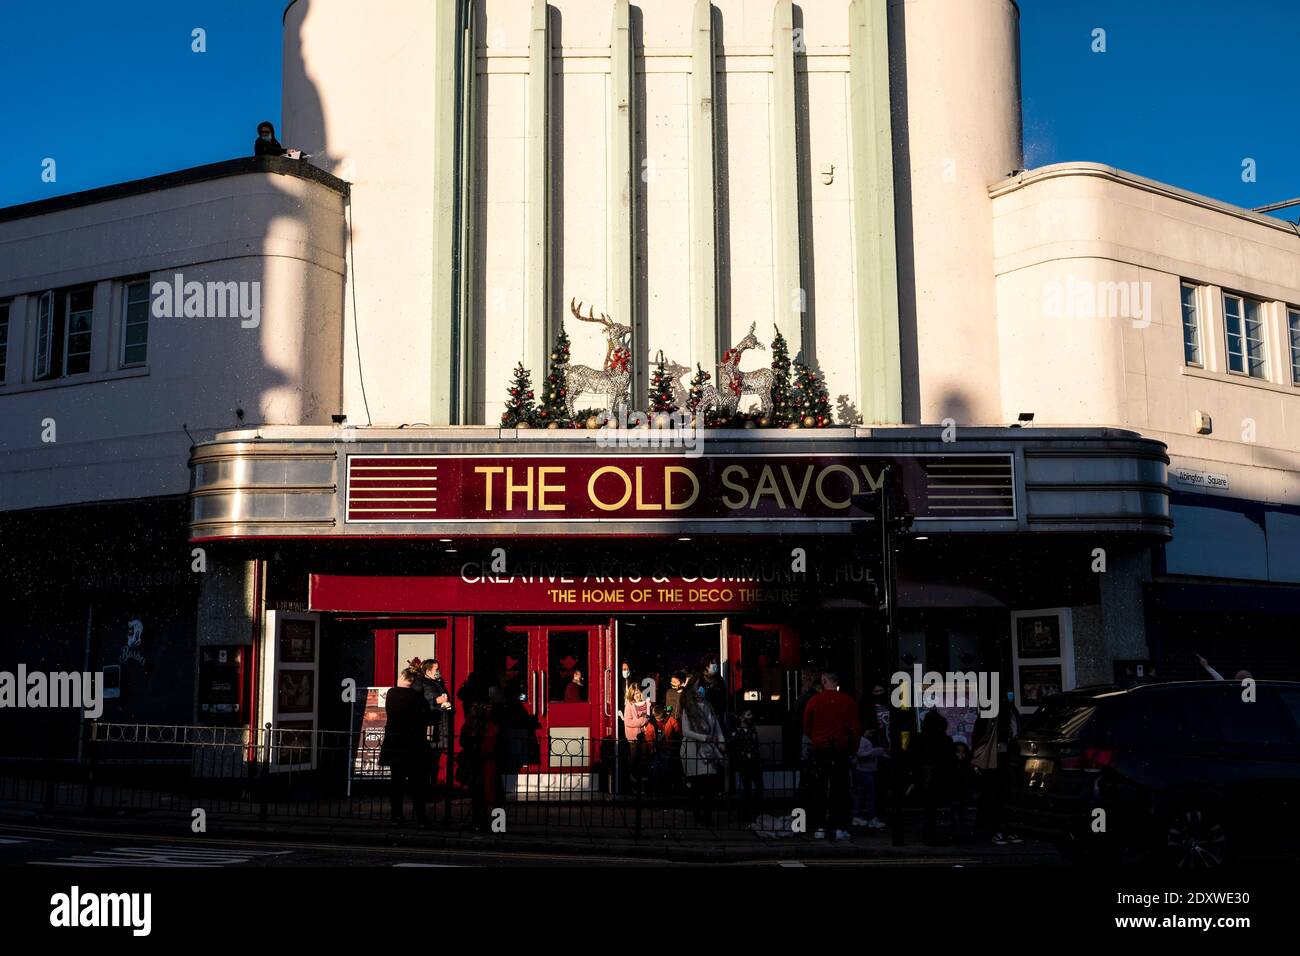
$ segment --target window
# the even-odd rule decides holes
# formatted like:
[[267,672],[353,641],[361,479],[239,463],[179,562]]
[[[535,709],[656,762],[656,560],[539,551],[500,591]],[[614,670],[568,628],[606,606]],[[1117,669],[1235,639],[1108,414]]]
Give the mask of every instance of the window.
[[39,298],[34,379],[39,380],[49,377],[51,364],[53,336],[52,323],[52,308],[53,292],[45,292]]
[[93,306],[93,289],[81,289],[69,293],[67,297],[65,331],[64,364],[63,375],[69,375],[89,372],[92,334]]
[[38,381],[89,372],[93,333],[94,286],[48,291],[39,297],[34,378]]
[[4,384],[6,378],[8,334],[10,309],[10,303],[0,303],[0,385]]
[[1261,311],[1261,303],[1235,295],[1224,294],[1224,313],[1229,371],[1261,378],[1267,378]]
[[142,365],[146,363],[150,304],[148,281],[143,280],[125,283],[124,290],[121,367],[126,367]]
[[1183,283],[1181,289],[1183,331],[1185,364],[1195,366],[1203,366],[1201,351],[1197,301],[1197,287],[1188,283]]
[[1287,315],[1288,319],[1289,342],[1290,352],[1291,376],[1292,384],[1300,385],[1300,309],[1288,309]]

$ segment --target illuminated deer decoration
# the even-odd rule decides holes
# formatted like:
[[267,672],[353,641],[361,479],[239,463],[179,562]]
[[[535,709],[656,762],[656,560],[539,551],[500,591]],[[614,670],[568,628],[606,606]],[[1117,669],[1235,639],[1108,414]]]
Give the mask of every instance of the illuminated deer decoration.
[[604,369],[598,370],[582,365],[569,365],[567,371],[565,400],[569,417],[573,416],[577,397],[584,392],[605,395],[605,406],[613,416],[617,413],[617,406],[629,400],[631,361],[630,344],[632,329],[628,326],[617,323],[604,314],[596,318],[593,305],[587,316],[582,315],[579,303],[571,299],[571,314],[580,321],[603,325],[607,346]]
[[754,349],[765,350],[754,335],[756,326],[752,323],[747,334],[737,345],[723,353],[722,361],[718,366],[717,384],[716,388],[721,410],[728,416],[736,414],[741,396],[748,394],[758,396],[760,404],[760,414],[768,417],[772,411],[771,391],[773,382],[773,372],[769,367],[748,372],[739,371],[738,366],[744,352]]
[[686,409],[689,398],[689,389],[681,384],[681,378],[691,372],[690,368],[679,365],[671,360],[666,360],[664,367],[666,373],[670,379],[674,405],[680,410]]

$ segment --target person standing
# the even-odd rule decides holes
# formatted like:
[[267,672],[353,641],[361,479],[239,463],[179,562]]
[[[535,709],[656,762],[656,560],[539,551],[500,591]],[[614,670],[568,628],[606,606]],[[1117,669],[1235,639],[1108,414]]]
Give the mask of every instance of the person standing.
[[401,673],[395,686],[388,690],[385,700],[386,722],[384,738],[380,750],[380,764],[390,768],[390,803],[392,824],[399,825],[405,822],[403,806],[406,793],[410,792],[416,821],[421,826],[427,825],[427,812],[425,802],[425,786],[433,762],[428,737],[430,713],[424,694],[414,688],[415,681],[422,675],[416,660]]
[[741,793],[741,816],[745,823],[754,822],[763,797],[762,756],[753,710],[747,709],[740,716],[740,721],[730,738],[729,751],[732,767],[739,778]]
[[421,662],[421,676],[414,686],[421,691],[430,710],[431,729],[430,734],[431,762],[431,778],[433,785],[437,786],[442,754],[450,744],[450,718],[452,710],[450,695],[441,674],[439,661],[431,658]]
[[1016,844],[1023,842],[1021,836],[1006,829],[1005,799],[1010,786],[1015,763],[1014,738],[1019,734],[1020,718],[1013,691],[1007,691],[1005,702],[994,717],[979,717],[972,733],[975,743],[971,759],[972,772],[980,781],[980,793],[977,811],[977,831],[991,834],[991,842],[997,845]]
[[682,742],[681,755],[683,770],[690,792],[694,819],[697,824],[708,825],[711,821],[712,803],[720,792],[723,763],[726,750],[725,739],[720,721],[708,701],[705,686],[695,680],[693,693],[685,695],[681,721]]
[[817,839],[824,839],[828,828],[833,830],[835,839],[849,839],[850,805],[850,758],[856,751],[861,732],[861,727],[854,699],[840,690],[838,676],[831,671],[821,676],[821,691],[809,700],[804,713],[804,733],[809,739],[809,817]]
[[729,712],[727,687],[725,679],[721,676],[719,660],[715,654],[708,654],[702,659],[701,672],[698,679],[705,689],[708,702],[719,722],[725,726]]
[[687,677],[685,672],[679,670],[671,675],[669,689],[665,692],[664,701],[665,708],[672,714],[679,714],[681,710],[681,700]]
[[650,704],[645,698],[640,686],[635,681],[628,681],[625,693],[625,705],[623,711],[623,727],[629,755],[629,775],[633,784],[639,787],[645,778],[646,749],[644,745],[644,731],[650,720]]
[[853,760],[853,773],[855,789],[852,825],[883,831],[887,825],[879,818],[877,795],[877,776],[880,758],[888,758],[889,752],[882,744],[881,728],[875,718],[874,708],[868,704],[856,755]]
[[930,846],[936,842],[936,823],[937,811],[940,800],[949,795],[956,758],[953,741],[947,733],[947,720],[936,708],[925,713],[917,739],[915,756],[924,812],[923,841]]

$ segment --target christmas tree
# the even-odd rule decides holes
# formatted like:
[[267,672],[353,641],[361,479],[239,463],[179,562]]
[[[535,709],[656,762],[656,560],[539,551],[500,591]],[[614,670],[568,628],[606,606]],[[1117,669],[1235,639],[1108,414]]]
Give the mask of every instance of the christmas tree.
[[650,384],[649,405],[652,414],[667,413],[672,413],[678,410],[674,400],[673,391],[673,382],[666,369],[666,361],[661,350],[658,356]]
[[566,387],[567,371],[570,359],[570,342],[566,332],[561,327],[549,358],[549,368],[540,409],[537,414],[538,423],[545,426],[555,423],[559,428],[570,424],[568,412]]
[[801,352],[793,362],[794,376],[792,397],[793,423],[801,427],[829,427],[833,422],[828,392],[824,381],[815,364],[811,365],[805,364]]
[[770,394],[772,407],[771,424],[776,427],[788,427],[794,419],[793,398],[791,388],[791,366],[787,342],[779,329],[774,326],[776,334],[771,344],[773,359],[771,365],[773,372],[773,382]]
[[690,381],[687,405],[687,410],[693,413],[697,411],[702,400],[704,388],[710,384],[711,374],[706,371],[697,363],[697,371]]
[[509,389],[509,398],[501,419],[501,426],[508,428],[531,427],[535,424],[538,413],[534,400],[534,393],[531,382],[531,373],[523,366],[522,362],[518,362],[514,370],[512,383]]

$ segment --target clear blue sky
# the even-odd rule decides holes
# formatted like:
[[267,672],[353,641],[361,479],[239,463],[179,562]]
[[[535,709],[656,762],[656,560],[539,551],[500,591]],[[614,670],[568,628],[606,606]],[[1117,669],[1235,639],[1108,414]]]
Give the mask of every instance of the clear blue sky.
[[[1296,0],[1020,0],[1026,162],[1030,167],[1069,159],[1103,162],[1247,207],[1300,195],[1300,2]],[[288,0],[4,0],[0,7],[0,37],[4,37],[0,122],[7,135],[0,156],[0,206],[23,202],[247,154],[260,118],[279,123],[281,16]],[[48,156],[57,161],[57,182],[41,182],[41,162]],[[207,53],[191,52],[191,29],[206,29]],[[1250,157],[1257,163],[1257,182],[1242,182],[1242,161]],[[1106,53],[1093,53],[1093,29],[1106,30]]]

